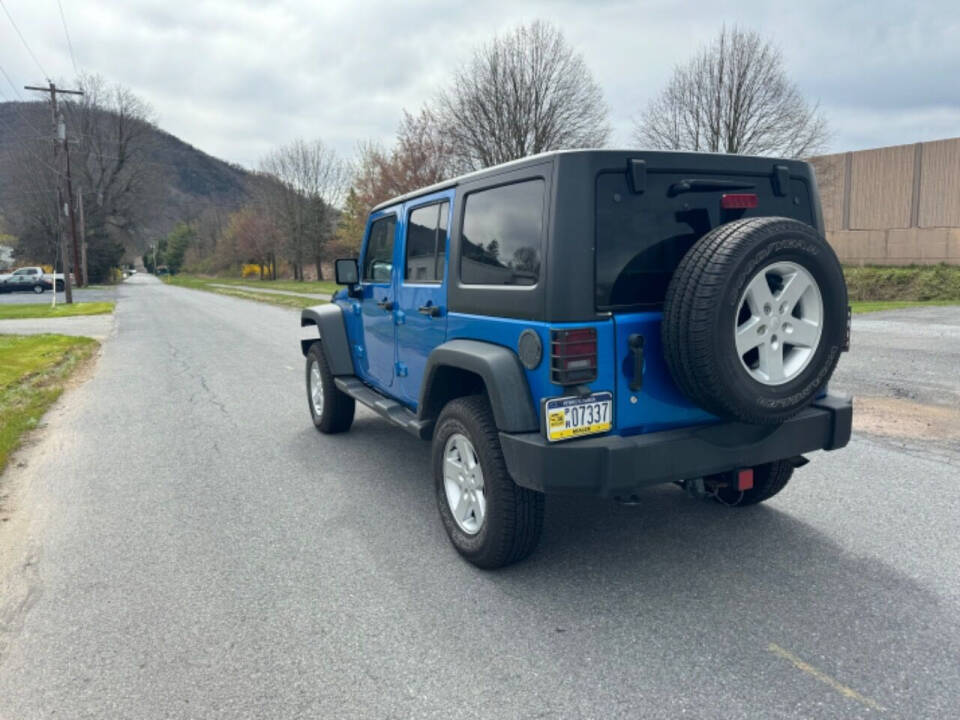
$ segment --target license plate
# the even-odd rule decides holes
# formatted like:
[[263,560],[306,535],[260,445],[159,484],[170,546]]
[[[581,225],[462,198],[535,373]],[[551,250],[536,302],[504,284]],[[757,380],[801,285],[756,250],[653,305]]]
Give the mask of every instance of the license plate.
[[612,392],[601,392],[582,397],[572,396],[548,399],[545,403],[544,408],[547,439],[552,442],[606,432],[612,428]]

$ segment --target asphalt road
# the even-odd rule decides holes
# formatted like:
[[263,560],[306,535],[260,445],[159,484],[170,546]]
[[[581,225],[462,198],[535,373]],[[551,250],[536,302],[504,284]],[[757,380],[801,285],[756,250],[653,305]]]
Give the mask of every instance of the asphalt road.
[[0,718],[578,718],[955,718],[960,697],[960,499],[956,484],[960,453],[939,446],[935,455],[859,434],[845,451],[817,454],[783,493],[765,506],[737,511],[694,500],[672,487],[653,488],[638,506],[550,497],[542,546],[528,561],[496,573],[481,572],[460,560],[443,534],[431,487],[428,447],[362,410],[350,434],[330,438],[316,433],[308,419],[295,311],[160,284],[141,276],[119,288],[116,333],[107,341],[94,378],[71,392],[50,416],[44,437],[7,476],[25,485],[23,508],[34,508],[22,559],[9,579],[0,620]]
[[942,306],[880,312],[856,317],[851,353],[845,356],[834,377],[834,386],[852,389],[855,393],[903,398],[923,403],[960,408],[960,306]]

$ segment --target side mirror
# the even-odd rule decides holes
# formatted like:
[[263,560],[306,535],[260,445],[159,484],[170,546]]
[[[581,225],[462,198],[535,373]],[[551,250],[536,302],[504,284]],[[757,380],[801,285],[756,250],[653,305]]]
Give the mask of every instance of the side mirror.
[[357,259],[353,258],[347,259],[339,259],[335,260],[335,280],[338,285],[344,285],[350,287],[356,285],[359,281],[359,271]]

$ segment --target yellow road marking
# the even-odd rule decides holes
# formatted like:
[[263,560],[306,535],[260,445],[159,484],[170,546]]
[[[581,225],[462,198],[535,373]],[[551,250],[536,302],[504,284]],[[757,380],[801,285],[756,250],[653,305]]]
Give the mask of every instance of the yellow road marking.
[[824,673],[792,653],[776,644],[772,643],[768,647],[768,651],[790,662],[798,669],[825,683],[844,696],[857,701],[866,706],[881,712],[886,709],[874,700],[861,694]]

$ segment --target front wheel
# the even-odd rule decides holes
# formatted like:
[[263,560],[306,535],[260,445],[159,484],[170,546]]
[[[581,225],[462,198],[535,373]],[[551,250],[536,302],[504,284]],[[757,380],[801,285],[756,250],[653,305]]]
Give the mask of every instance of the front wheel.
[[306,358],[306,380],[308,404],[314,425],[320,431],[327,434],[338,433],[348,431],[353,421],[355,410],[355,400],[337,388],[332,374],[323,351],[321,341],[317,341],[310,346]]
[[33,292],[36,294],[42,294],[45,290],[45,289],[42,284],[37,284],[33,286]]
[[498,432],[488,400],[483,395],[456,398],[445,406],[439,417],[434,434],[432,454],[437,502],[443,524],[454,547],[467,560],[480,568],[494,569],[519,561],[534,551],[542,532],[544,509],[544,494],[517,486],[508,473],[500,445]]

